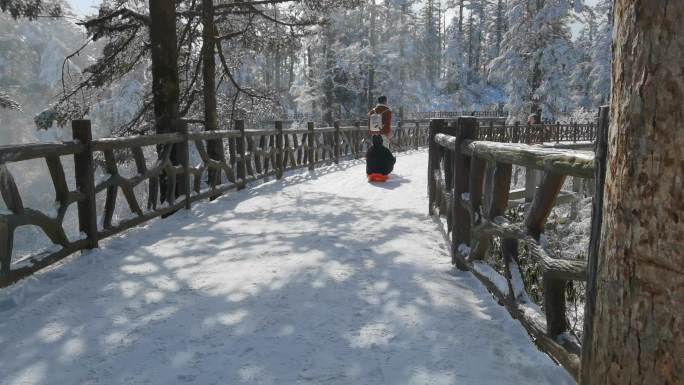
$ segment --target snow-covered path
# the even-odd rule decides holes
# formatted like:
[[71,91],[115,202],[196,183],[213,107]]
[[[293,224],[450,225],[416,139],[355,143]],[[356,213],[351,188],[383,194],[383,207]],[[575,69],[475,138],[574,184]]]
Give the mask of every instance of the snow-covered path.
[[184,212],[103,242],[100,249],[79,256],[0,292],[0,384],[375,384],[573,384],[569,375],[533,346],[525,332],[469,273],[455,271],[450,265],[447,249],[435,222],[426,215],[426,152],[399,155],[395,174],[384,186],[365,183],[364,164],[358,160],[309,172],[305,171],[209,202],[195,205],[192,212]]

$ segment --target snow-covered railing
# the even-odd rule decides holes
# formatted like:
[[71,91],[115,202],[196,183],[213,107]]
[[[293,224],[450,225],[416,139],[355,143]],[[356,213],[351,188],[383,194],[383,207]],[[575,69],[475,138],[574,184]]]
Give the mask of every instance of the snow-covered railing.
[[596,124],[563,124],[559,123],[555,124],[542,124],[522,125],[517,122],[511,125],[495,125],[491,120],[488,125],[479,124],[476,137],[479,140],[484,140],[511,143],[522,143],[531,144],[535,143],[586,142],[594,142],[596,138],[597,127]]
[[494,118],[504,120],[506,121],[507,115],[503,110],[497,109],[491,110],[463,111],[430,111],[408,112],[404,113],[404,118],[409,119],[455,119],[461,116],[466,116],[466,115],[478,118]]
[[[73,128],[74,141],[56,144],[30,144],[0,147],[0,194],[7,210],[0,210],[0,286],[6,285],[15,277],[23,276],[63,258],[73,253],[93,246],[92,240],[85,235],[72,241],[67,237],[63,224],[69,206],[73,203],[77,203],[80,213],[90,210],[88,196],[93,194],[92,185],[92,175],[88,171],[87,165],[92,163],[92,154],[87,151],[87,144],[90,139],[90,127],[85,127],[81,121],[74,121]],[[25,206],[18,188],[7,164],[35,159],[44,159],[50,175],[55,194],[56,203],[54,212],[46,213]],[[52,243],[59,246],[58,251],[36,255],[31,258],[12,264],[12,256],[14,232],[20,226],[35,226],[41,229]],[[73,157],[75,172],[75,191],[69,188],[61,157]],[[87,228],[86,218],[79,217],[81,231]]]
[[[581,344],[570,332],[566,314],[566,287],[569,281],[587,281],[587,261],[556,258],[542,245],[544,226],[567,176],[598,180],[597,195],[602,191],[602,177],[595,178],[597,161],[594,151],[580,151],[517,143],[514,135],[487,136],[498,132],[483,133],[475,117],[461,117],[451,122],[440,119],[433,120],[430,125],[428,174],[429,212],[443,224],[444,232],[451,243],[452,262],[460,269],[471,271],[501,302],[515,318],[519,320],[538,345],[577,378],[579,371]],[[511,178],[513,165],[544,171],[544,178],[535,193],[522,224],[511,223],[504,215],[511,202]],[[533,262],[542,273],[543,287],[543,312],[528,296],[518,264],[519,250],[522,246]],[[499,257],[490,252],[494,240],[498,240],[502,260],[496,262],[504,271],[498,271],[486,260]],[[602,123],[599,131],[607,130],[606,110],[602,109]],[[600,211],[596,206],[592,226],[600,226],[600,220],[594,220]],[[483,136],[500,142],[477,140]],[[591,127],[595,136],[597,130]]]
[[[309,122],[306,129],[284,130],[282,122],[277,122],[269,129],[245,129],[244,121],[235,121],[234,130],[189,132],[187,122],[175,122],[175,132],[162,134],[92,140],[90,121],[80,120],[72,123],[74,141],[65,143],[0,146],[0,193],[6,209],[0,208],[0,288],[78,251],[97,247],[98,241],[160,216],[164,217],[184,208],[189,209],[192,203],[204,199],[212,199],[231,190],[243,189],[250,182],[271,177],[281,178],[284,172],[305,167],[312,170],[321,165],[363,156],[370,143],[367,126],[357,122],[353,126],[316,127]],[[56,207],[53,213],[46,213],[25,206],[8,164],[33,159],[45,159],[55,193]],[[38,226],[54,246],[42,253],[13,261],[13,246],[15,230],[22,226]],[[395,151],[414,149],[427,145],[427,124],[399,124],[394,130],[392,146]],[[65,230],[64,218],[71,203],[77,203],[80,236],[70,241]],[[65,173],[61,157],[74,157],[74,173]]]
[[[476,117],[506,117],[505,111],[493,109],[492,110],[462,111],[424,111],[404,112],[404,107],[397,107],[395,112],[405,118],[415,120],[424,120],[438,118],[456,118],[467,114]],[[290,120],[297,121],[307,121],[324,120],[320,114],[308,113],[290,113],[270,117],[273,119],[286,121]],[[348,112],[334,114],[334,119],[342,121],[347,120],[356,120],[362,118],[362,114]]]

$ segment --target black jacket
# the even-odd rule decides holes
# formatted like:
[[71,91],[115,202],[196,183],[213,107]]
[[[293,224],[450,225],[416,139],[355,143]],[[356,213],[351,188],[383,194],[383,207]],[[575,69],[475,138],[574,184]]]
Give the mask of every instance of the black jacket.
[[376,135],[372,137],[373,145],[369,148],[366,154],[367,165],[366,170],[367,174],[379,173],[380,174],[387,175],[392,172],[396,159],[389,150],[383,146],[382,136]]

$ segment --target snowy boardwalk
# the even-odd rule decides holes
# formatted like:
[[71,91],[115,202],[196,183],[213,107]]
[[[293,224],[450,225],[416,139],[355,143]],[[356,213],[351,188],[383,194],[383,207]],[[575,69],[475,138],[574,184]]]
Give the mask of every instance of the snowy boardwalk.
[[572,384],[570,376],[534,347],[523,330],[469,273],[454,271],[436,223],[427,216],[426,179],[427,152],[399,155],[395,175],[385,186],[365,183],[363,162],[351,162],[300,173],[227,196],[210,203],[196,204],[193,209],[104,241],[99,249],[71,259],[0,292],[0,385],[9,384],[417,384]]

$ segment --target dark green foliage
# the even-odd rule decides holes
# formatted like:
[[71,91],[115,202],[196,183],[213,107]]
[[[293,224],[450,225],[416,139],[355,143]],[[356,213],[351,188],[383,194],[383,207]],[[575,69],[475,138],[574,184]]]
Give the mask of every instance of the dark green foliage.
[[60,17],[63,11],[61,5],[54,2],[44,2],[40,0],[0,0],[0,10],[8,13],[14,18],[26,18],[33,20],[41,16]]

